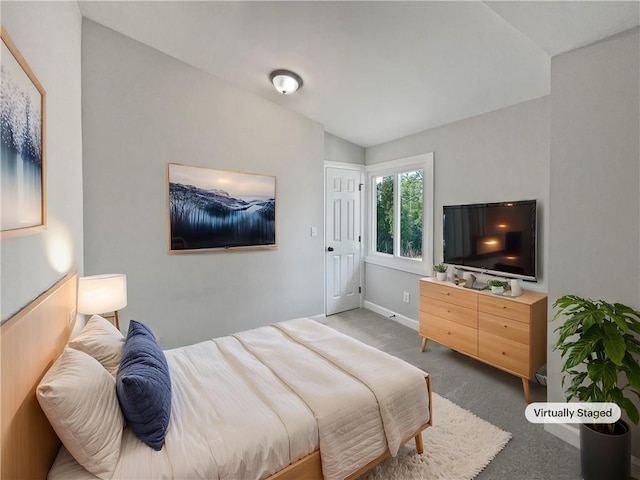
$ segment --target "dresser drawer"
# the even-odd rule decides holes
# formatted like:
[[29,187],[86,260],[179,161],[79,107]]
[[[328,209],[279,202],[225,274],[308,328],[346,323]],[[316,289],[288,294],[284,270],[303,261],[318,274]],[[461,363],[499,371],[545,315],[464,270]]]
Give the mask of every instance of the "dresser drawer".
[[478,308],[479,312],[483,312],[504,317],[513,319],[521,322],[530,323],[530,306],[517,301],[498,297],[491,295],[480,295],[478,301]]
[[420,301],[420,311],[448,320],[456,322],[470,327],[476,329],[478,324],[477,317],[477,311],[460,305],[449,303],[429,297],[421,296]]
[[493,335],[526,345],[529,345],[529,325],[526,323],[490,314],[483,312],[479,312],[478,321],[478,326],[479,330]]
[[477,296],[476,292],[466,291],[461,287],[458,287],[451,285],[440,284],[431,282],[421,282],[420,295],[455,304],[469,308],[477,309]]
[[530,376],[529,367],[529,350],[528,346],[483,331],[479,331],[478,346],[479,358],[493,365],[503,368],[508,371],[528,378]]
[[426,337],[462,353],[477,356],[478,350],[478,330],[461,324],[428,314],[423,313],[420,320],[420,334]]

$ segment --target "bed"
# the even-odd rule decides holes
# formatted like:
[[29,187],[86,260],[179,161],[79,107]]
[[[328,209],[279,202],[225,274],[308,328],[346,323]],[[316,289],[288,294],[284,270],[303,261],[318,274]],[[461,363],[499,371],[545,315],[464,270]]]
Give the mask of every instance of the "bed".
[[[106,463],[95,464],[93,455],[87,465],[79,454],[70,455],[66,435],[45,404],[51,423],[39,408],[38,399],[63,358],[80,358],[81,348],[69,348],[83,338],[84,332],[67,345],[70,329],[69,314],[75,307],[76,276],[72,273],[2,326],[2,478],[43,478],[72,480],[106,478],[263,478],[278,480],[298,478],[356,478],[396,452],[401,445],[415,438],[418,453],[423,451],[421,432],[432,423],[430,381],[426,373],[310,319],[296,319],[163,352],[171,379],[171,414],[163,445],[158,451],[146,446],[127,425],[110,443],[118,446]],[[111,377],[110,366],[102,362],[105,371],[96,376]],[[106,402],[95,411],[108,411]],[[40,323],[47,325],[47,332],[41,332]],[[102,403],[111,393],[99,396]],[[90,323],[95,326],[100,320],[91,318]],[[20,388],[13,388],[20,377]],[[102,441],[110,435],[98,436]],[[61,448],[59,436],[65,441]]]

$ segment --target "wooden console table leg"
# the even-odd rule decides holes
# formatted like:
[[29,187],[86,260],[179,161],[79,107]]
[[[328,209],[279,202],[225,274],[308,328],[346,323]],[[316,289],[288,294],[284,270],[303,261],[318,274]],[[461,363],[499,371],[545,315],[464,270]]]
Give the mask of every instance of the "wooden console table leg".
[[424,352],[426,345],[427,342],[427,338],[423,336],[421,345],[420,350],[420,352]]
[[524,399],[527,404],[531,403],[530,402],[530,394],[529,379],[527,378],[522,378],[523,389],[524,393]]

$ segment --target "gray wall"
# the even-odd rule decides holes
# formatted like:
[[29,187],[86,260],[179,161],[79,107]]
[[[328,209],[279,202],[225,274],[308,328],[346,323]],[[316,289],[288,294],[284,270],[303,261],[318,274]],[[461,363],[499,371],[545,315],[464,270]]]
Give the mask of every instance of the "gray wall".
[[365,161],[365,149],[359,146],[341,138],[327,132],[325,132],[324,141],[324,159],[327,161],[360,164],[364,165]]
[[[640,53],[638,28],[631,32],[552,58],[552,90],[551,157],[549,249],[549,293],[550,303],[561,295],[572,294],[615,302],[622,302],[640,310],[640,178],[639,63]],[[549,364],[548,393],[550,401],[564,401],[560,373],[561,361],[557,352],[551,352],[551,346],[558,340],[551,327],[549,333]],[[634,433],[634,455],[640,456],[638,428]]]
[[46,151],[48,228],[44,232],[1,240],[1,318],[5,320],[48,288],[70,271],[77,270],[81,275],[83,268],[82,139],[81,110],[81,16],[76,2],[4,2],[0,3],[2,24],[46,91]]
[[[548,205],[550,104],[548,96],[429,130],[404,138],[366,149],[366,165],[434,151],[434,179],[435,189],[434,262],[442,260],[442,205],[455,204],[526,199],[538,199],[539,215],[539,267],[540,277],[538,283],[524,283],[524,288],[542,291],[547,290],[546,258]],[[366,301],[400,314],[414,320],[418,320],[418,281],[420,276],[366,263],[365,269]],[[411,303],[407,304],[403,302],[403,291],[410,292]]]
[[[431,151],[435,152],[435,261],[441,258],[441,207],[445,204],[535,198],[540,202],[539,227],[541,279],[538,284],[525,283],[523,287],[549,293],[549,305],[559,296],[570,293],[621,302],[640,309],[640,202],[639,39],[638,28],[610,39],[552,58],[551,95],[366,149],[366,165]],[[366,264],[366,301],[417,320],[418,276],[378,266]],[[551,324],[548,329],[548,401],[564,401],[560,378],[561,362],[553,347],[557,338]],[[578,432],[570,426],[555,426],[546,429],[575,443]],[[640,434],[634,428],[634,456],[640,456]],[[411,292],[412,304],[402,302],[402,291]],[[554,315],[550,306],[549,320]]]
[[[178,346],[285,319],[324,313],[323,286],[323,164],[324,134],[322,126],[92,22],[84,20],[82,49],[84,144],[85,260],[86,274],[117,272],[128,274],[128,306],[122,311],[123,331],[131,318],[148,323],[166,347]],[[232,251],[171,255],[167,254],[167,162],[277,176],[277,250]],[[318,236],[310,237],[310,226],[318,226]]]

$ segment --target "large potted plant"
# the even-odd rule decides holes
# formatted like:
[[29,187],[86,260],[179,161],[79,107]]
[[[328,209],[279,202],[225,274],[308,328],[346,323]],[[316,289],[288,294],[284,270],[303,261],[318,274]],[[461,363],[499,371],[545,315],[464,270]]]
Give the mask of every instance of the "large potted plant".
[[[553,321],[563,318],[564,322],[554,331],[560,333],[555,348],[560,350],[563,361],[562,376],[562,387],[565,388],[565,380],[570,379],[566,388],[567,401],[575,399],[581,402],[611,402],[617,404],[634,425],[639,422],[639,412],[628,394],[640,397],[640,365],[637,358],[640,353],[640,312],[628,306],[617,303],[611,304],[601,300],[594,301],[573,295],[559,297],[552,305],[556,310]],[[613,424],[580,424],[580,437],[582,476],[584,480],[630,479],[631,451],[631,434],[629,425],[621,419]]]

